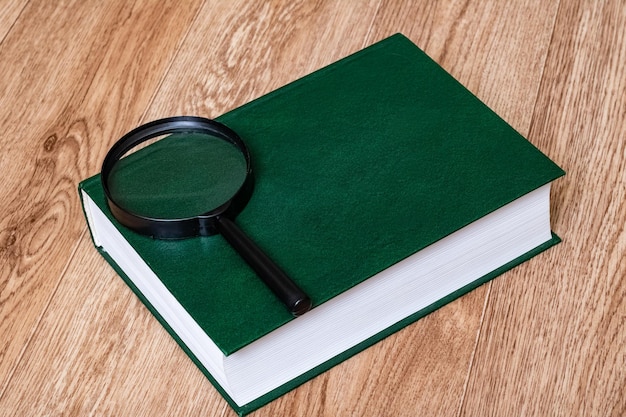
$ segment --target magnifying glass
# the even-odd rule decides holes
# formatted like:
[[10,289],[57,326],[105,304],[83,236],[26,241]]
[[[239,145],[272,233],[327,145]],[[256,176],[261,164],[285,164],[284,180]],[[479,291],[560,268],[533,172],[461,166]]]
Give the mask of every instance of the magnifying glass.
[[179,116],[152,121],[129,132],[114,144],[104,159],[101,174],[102,184],[110,211],[121,224],[134,231],[158,239],[174,239],[221,234],[283,303],[293,315],[298,316],[311,309],[311,299],[235,224],[234,219],[250,199],[254,184],[249,150],[241,139],[232,129],[214,120],[190,116]]

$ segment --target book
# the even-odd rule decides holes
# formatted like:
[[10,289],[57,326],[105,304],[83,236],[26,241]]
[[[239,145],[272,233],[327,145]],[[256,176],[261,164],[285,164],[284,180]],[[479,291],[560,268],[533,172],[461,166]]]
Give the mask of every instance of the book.
[[79,192],[94,245],[239,415],[247,414],[449,302],[558,243],[561,239],[550,228],[550,184],[565,172],[516,131],[403,35],[396,34],[216,118],[239,134],[249,147],[255,172],[255,188],[249,201],[236,222],[311,296],[314,309],[295,319],[219,235],[178,240],[158,240],[134,233],[117,222],[108,209],[98,174],[79,183]]

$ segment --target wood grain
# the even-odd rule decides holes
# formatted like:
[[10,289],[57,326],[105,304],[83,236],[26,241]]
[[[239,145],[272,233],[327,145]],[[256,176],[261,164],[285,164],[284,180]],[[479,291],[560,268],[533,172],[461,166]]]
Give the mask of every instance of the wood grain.
[[323,374],[258,411],[254,415],[402,416],[429,415],[625,415],[626,382],[626,232],[626,69],[626,6],[618,0],[579,2],[524,0],[509,2],[452,1],[432,2],[365,0],[355,2],[319,1],[218,1],[162,2],[17,0],[0,2],[0,123],[2,128],[0,250],[0,415],[140,415],[231,416],[235,414],[182,351],[91,246],[76,193],[77,181],[96,173],[106,150],[119,135],[145,120],[177,114],[218,115],[391,34],[404,33],[569,173],[553,188],[552,225],[565,242]]
[[[0,162],[1,171],[8,174],[3,177],[0,207],[3,217],[0,222],[0,334],[0,395],[6,387],[16,364],[32,336],[37,334],[38,322],[44,314],[81,235],[85,235],[85,225],[78,221],[83,216],[75,189],[79,180],[96,173],[108,147],[118,135],[138,122],[186,30],[186,25],[195,15],[195,9],[189,8],[186,14],[173,14],[174,2],[140,10],[124,2],[113,4],[78,1],[74,3],[29,2],[0,47],[0,73],[7,75],[0,80],[0,100],[3,150]],[[128,38],[137,38],[142,40],[129,45]],[[157,47],[161,54],[151,53]],[[151,31],[155,35],[143,38]]]
[[[215,411],[217,416],[228,407],[208,381],[180,350],[178,346],[105,262],[92,254],[93,250],[89,237],[84,235],[72,262],[48,308],[47,312],[20,363],[2,400],[2,410],[12,410],[12,415],[66,415],[73,416],[96,415],[202,415],[205,410]],[[25,389],[33,379],[39,381],[37,390]],[[182,393],[195,401],[181,401],[178,393]]]
[[0,43],[12,27],[21,12],[25,6],[28,0],[23,0],[19,1],[5,1],[0,4]]
[[206,16],[214,12],[215,18],[205,18],[197,20],[157,94],[147,115],[149,119],[175,114],[195,114],[207,117],[214,117],[360,49],[365,45],[367,32],[376,12],[377,0],[361,1],[359,7],[346,7],[331,1],[273,1],[258,5],[245,0],[215,4],[206,3],[198,15]]

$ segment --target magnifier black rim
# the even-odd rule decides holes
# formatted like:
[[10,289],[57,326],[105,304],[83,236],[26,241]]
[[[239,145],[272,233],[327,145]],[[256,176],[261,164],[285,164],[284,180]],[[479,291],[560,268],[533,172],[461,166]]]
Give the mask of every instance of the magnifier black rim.
[[[152,121],[138,127],[122,136],[110,149],[103,162],[101,172],[101,182],[109,208],[114,217],[123,225],[139,233],[162,239],[173,239],[197,236],[213,235],[217,233],[216,223],[219,216],[233,217],[245,204],[250,197],[253,181],[250,153],[247,147],[238,134],[224,124],[211,119],[194,116],[176,116]],[[155,137],[174,133],[202,133],[219,138],[231,143],[240,150],[245,159],[246,165],[246,176],[243,183],[230,199],[221,205],[207,212],[194,216],[175,218],[162,218],[142,215],[127,209],[117,203],[110,192],[109,177],[115,164],[130,150],[140,144]]]

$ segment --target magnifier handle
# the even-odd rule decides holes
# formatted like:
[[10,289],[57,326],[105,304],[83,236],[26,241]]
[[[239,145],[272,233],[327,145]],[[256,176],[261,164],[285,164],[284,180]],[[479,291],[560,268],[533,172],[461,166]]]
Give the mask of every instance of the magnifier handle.
[[251,267],[264,282],[286,306],[294,316],[302,315],[310,309],[312,304],[310,298],[252,241],[233,221],[226,217],[220,216],[217,223],[219,231],[229,243]]

